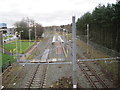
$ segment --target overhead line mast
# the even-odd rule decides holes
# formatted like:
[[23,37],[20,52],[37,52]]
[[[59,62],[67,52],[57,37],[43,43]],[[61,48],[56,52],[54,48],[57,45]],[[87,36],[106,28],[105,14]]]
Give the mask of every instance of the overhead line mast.
[[77,88],[77,84],[76,73],[76,29],[75,16],[73,16],[72,19],[72,36],[73,46],[72,51],[73,49],[73,62],[72,60],[73,70],[72,76],[73,80],[73,89],[76,88]]

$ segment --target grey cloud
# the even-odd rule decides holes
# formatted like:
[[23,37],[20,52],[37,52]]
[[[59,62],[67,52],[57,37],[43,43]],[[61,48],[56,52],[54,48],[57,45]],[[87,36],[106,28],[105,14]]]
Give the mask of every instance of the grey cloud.
[[[19,3],[21,1],[18,1],[18,3],[12,3],[14,4],[9,5],[10,7],[10,11],[9,12],[5,11],[0,11],[0,22],[7,22],[9,26],[12,26],[15,22],[20,20],[24,17],[29,17],[33,19],[37,22],[42,24],[45,25],[45,23],[50,24],[48,25],[59,24],[65,24],[63,23],[67,24],[71,23],[71,19],[72,15],[76,15],[74,16],[79,17],[83,14],[88,11],[92,11],[96,5],[97,6],[101,1],[104,3],[108,1],[108,2],[112,3],[113,2],[114,4],[113,0],[108,0],[110,1],[106,0],[66,0],[68,3],[66,3],[66,6],[67,7],[65,7],[60,10],[54,11],[54,12],[51,10],[49,10],[48,14],[46,11],[46,13],[41,11],[40,12],[38,7],[37,10],[38,8],[38,12],[30,13],[30,11],[33,8],[31,7],[28,6],[26,9],[27,10],[29,10],[29,12],[22,12],[22,9],[21,10],[20,5],[21,5],[21,7],[23,6],[20,4]],[[71,8],[68,8],[67,6],[69,3],[73,3],[74,4],[71,4]],[[9,2],[9,0],[3,0],[2,2]],[[50,8],[46,6],[44,7],[43,8],[43,9],[47,7],[48,9]],[[62,5],[57,5],[60,6],[62,7]],[[8,8],[9,10],[9,7],[5,6]],[[13,0],[12,0],[12,2],[15,1]],[[6,3],[8,4],[10,3]],[[34,7],[34,5],[32,6]],[[55,8],[57,8],[56,6]],[[33,9],[34,12],[34,8]]]

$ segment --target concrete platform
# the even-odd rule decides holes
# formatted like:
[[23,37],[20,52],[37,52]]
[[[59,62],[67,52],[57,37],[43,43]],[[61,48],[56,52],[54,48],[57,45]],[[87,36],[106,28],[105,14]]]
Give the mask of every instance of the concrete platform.
[[46,49],[44,52],[42,58],[41,56],[41,61],[39,62],[47,62],[48,55],[49,53],[49,49]]

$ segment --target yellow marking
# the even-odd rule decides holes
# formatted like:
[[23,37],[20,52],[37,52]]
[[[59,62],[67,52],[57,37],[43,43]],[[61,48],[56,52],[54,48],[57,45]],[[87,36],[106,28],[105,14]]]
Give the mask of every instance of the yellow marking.
[[16,51],[16,47],[14,50],[13,48],[13,52]]

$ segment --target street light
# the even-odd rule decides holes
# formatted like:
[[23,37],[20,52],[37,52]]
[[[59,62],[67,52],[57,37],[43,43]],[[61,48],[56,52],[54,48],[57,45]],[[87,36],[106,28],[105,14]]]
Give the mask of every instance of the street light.
[[16,40],[16,58],[18,61],[18,56],[17,53],[18,55],[17,46],[17,36],[18,32],[15,32]]
[[[66,36],[67,40],[67,42],[66,40],[67,44],[68,44],[68,30],[66,28],[66,32],[67,38]],[[67,46],[67,55],[68,53],[68,45]]]
[[21,44],[21,35],[22,37],[21,33],[24,31],[20,31],[20,53],[22,53]]
[[3,39],[3,54],[4,52],[4,36],[2,31]]
[[35,42],[36,40],[36,24],[35,26]]
[[31,36],[30,31],[33,29],[29,29],[29,47],[30,45],[31,37],[30,39]]
[[87,24],[87,55],[89,52],[89,47],[88,49],[89,39],[89,24]]

